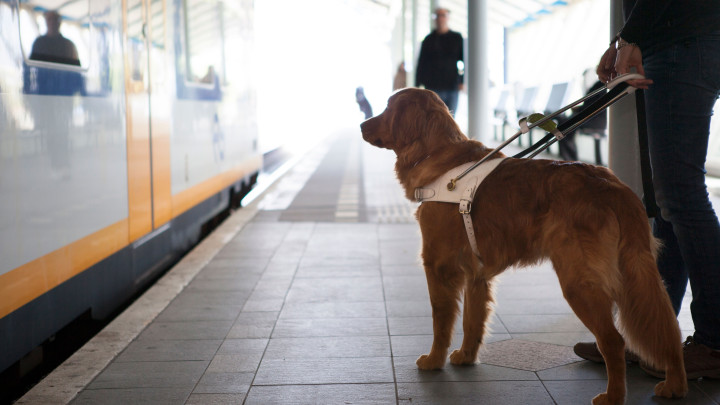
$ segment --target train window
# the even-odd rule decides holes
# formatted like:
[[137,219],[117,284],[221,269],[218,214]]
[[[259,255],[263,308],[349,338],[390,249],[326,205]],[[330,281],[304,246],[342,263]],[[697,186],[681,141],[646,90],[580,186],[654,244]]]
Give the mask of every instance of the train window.
[[184,5],[185,26],[186,63],[187,81],[212,85],[218,85],[225,80],[221,80],[224,68],[224,56],[222,51],[224,39],[223,34],[223,2],[215,0],[185,0]]
[[78,66],[85,68],[89,65],[90,25],[90,0],[64,2],[56,9],[48,9],[42,6],[47,4],[31,0],[21,2],[19,23],[21,40],[25,57],[28,63],[39,62],[47,62],[62,65]]

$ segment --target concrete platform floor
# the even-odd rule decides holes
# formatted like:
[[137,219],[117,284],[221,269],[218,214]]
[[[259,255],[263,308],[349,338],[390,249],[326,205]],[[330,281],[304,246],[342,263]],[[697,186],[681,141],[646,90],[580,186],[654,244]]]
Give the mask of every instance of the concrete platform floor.
[[[594,340],[565,302],[550,264],[503,273],[497,289],[497,307],[492,319],[492,332],[476,366],[447,366],[441,371],[419,371],[414,363],[418,356],[428,352],[432,341],[431,309],[424,275],[418,259],[420,236],[412,215],[415,206],[404,199],[393,174],[394,154],[365,145],[355,131],[337,136],[307,154],[273,186],[245,208],[238,211],[121,316],[17,403],[128,404],[487,404],[586,404],[606,387],[605,367],[577,358],[571,348],[576,342]],[[667,400],[651,396],[657,379],[647,376],[637,365],[628,365],[628,404],[720,404],[720,382],[692,381],[687,399]],[[688,297],[679,320],[685,336],[693,333]],[[452,348],[458,348],[463,333],[459,321]]]

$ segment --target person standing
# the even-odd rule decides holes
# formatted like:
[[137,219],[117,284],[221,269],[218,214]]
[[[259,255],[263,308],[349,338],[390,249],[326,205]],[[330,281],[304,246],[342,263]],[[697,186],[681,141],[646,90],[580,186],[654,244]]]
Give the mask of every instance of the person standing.
[[422,41],[416,72],[416,87],[423,86],[439,95],[454,116],[457,109],[459,95],[459,91],[463,89],[464,84],[463,75],[458,66],[458,62],[464,62],[463,38],[460,33],[450,30],[448,24],[449,10],[445,8],[438,8],[434,11],[435,29]]
[[59,63],[77,66],[81,66],[75,44],[60,33],[60,28],[62,21],[60,14],[55,11],[48,11],[44,13],[47,30],[46,34],[39,36],[34,41],[29,59],[50,62]]
[[[597,69],[599,79],[604,82],[634,69],[647,78],[628,82],[633,86],[644,89],[650,158],[656,199],[661,212],[653,221],[653,233],[663,244],[658,256],[658,266],[675,311],[679,313],[689,279],[692,291],[691,313],[695,328],[693,336],[688,337],[683,347],[685,366],[689,379],[720,376],[720,224],[709,199],[705,181],[705,166],[713,108],[720,93],[720,2],[713,0],[623,0],[625,24],[601,59]],[[588,359],[598,352],[594,343],[578,343],[575,348],[576,354]],[[641,363],[646,372],[661,378],[663,373]]]

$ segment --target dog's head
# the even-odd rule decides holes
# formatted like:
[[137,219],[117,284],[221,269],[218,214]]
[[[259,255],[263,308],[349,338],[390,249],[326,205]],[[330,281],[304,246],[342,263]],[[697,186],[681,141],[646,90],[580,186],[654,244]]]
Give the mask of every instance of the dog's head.
[[400,159],[411,162],[421,158],[434,150],[450,143],[454,143],[468,139],[462,133],[446,106],[438,96],[432,91],[414,88],[406,88],[395,93],[389,98],[387,107],[384,112],[363,122],[361,128],[364,140],[378,147],[392,149]]

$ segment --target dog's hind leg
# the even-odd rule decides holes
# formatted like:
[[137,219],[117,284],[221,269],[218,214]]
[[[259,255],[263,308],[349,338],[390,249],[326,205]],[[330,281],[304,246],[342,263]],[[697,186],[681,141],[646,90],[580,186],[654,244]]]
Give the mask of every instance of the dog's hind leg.
[[[614,325],[613,314],[613,302],[600,285],[590,281],[581,281],[577,278],[568,284],[561,278],[561,284],[565,298],[577,316],[594,335],[601,353],[605,361],[608,378],[607,392],[597,396],[592,400],[593,405],[609,405],[624,404],[626,392],[626,379],[625,347],[624,340]],[[558,271],[558,276],[562,272]]]
[[416,362],[417,366],[424,370],[439,369],[444,366],[451,341],[455,321],[459,308],[459,293],[463,286],[464,280],[462,271],[457,267],[449,265],[432,265],[425,262],[425,268],[432,310],[433,328],[433,343],[430,353],[419,357]]
[[492,312],[493,294],[492,280],[482,278],[467,280],[465,288],[463,320],[463,329],[464,335],[462,345],[460,349],[453,352],[450,357],[451,363],[457,365],[465,365],[474,364],[477,360],[477,355],[479,348],[482,344],[487,328],[487,321]]

